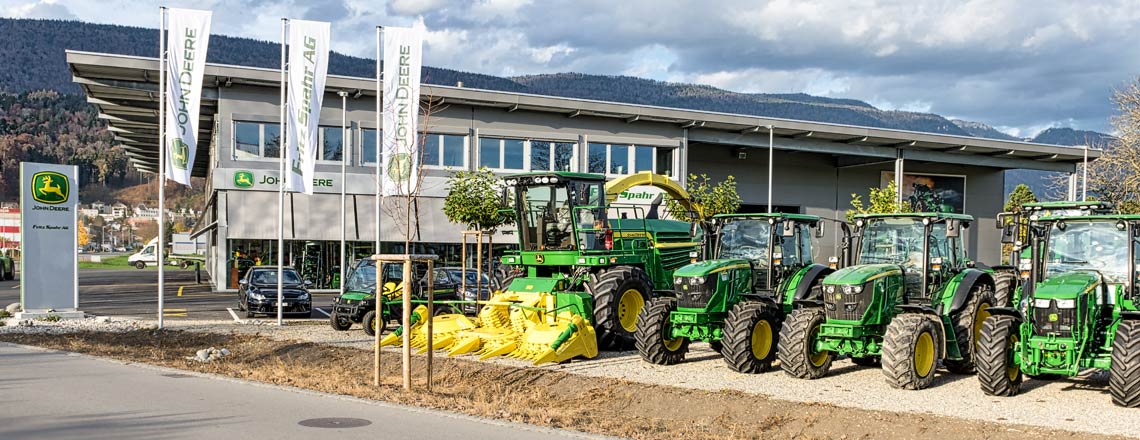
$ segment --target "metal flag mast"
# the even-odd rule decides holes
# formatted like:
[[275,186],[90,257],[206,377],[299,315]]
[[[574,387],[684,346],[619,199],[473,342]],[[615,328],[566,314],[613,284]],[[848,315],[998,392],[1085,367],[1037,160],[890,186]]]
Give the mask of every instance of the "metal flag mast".
[[345,279],[347,258],[346,253],[346,175],[348,144],[348,136],[346,123],[347,113],[347,99],[348,93],[342,90],[337,93],[342,99],[342,149],[341,153],[342,157],[341,177],[340,182],[341,187],[340,222],[340,247],[339,278],[338,282],[341,296],[345,293]]
[[279,212],[278,225],[277,288],[277,326],[283,326],[283,311],[282,307],[283,295],[283,285],[284,235],[283,223],[284,215],[284,192],[286,177],[285,159],[288,146],[288,135],[286,117],[286,100],[287,75],[286,52],[288,18],[282,18],[281,69],[280,108],[280,127],[281,139],[279,143],[279,173],[278,184],[279,188],[278,201]]
[[165,118],[167,107],[166,86],[167,64],[166,35],[166,16],[167,8],[163,5],[160,9],[160,72],[159,79],[160,85],[159,134],[158,183],[159,187],[158,216],[158,238],[156,252],[157,257],[158,309],[158,328],[162,329],[164,325],[164,252],[165,248],[164,205],[164,190],[165,182],[167,135],[165,128]]

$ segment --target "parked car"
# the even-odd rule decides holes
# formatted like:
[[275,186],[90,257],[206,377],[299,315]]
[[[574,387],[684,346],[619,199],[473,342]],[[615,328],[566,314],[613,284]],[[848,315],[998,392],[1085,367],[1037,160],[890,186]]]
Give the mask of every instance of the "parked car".
[[[277,267],[253,267],[247,271],[244,277],[239,281],[238,298],[238,308],[246,313],[246,317],[253,317],[257,314],[275,315],[277,311]],[[307,288],[311,283],[303,280],[293,267],[285,267],[282,272],[283,276],[282,304],[283,314],[300,317],[310,317],[312,308],[311,296]]]
[[[490,299],[493,291],[492,280],[486,273],[479,274],[475,269],[469,268],[466,269],[466,284],[465,288],[463,283],[464,273],[464,269],[460,267],[444,267],[437,270],[436,279],[446,278],[448,283],[454,285],[456,289],[462,291],[461,298],[467,301],[485,301]],[[468,314],[476,314],[479,307],[475,304],[463,304],[462,309],[463,313]]]
[[[330,326],[339,331],[348,331],[354,323],[363,324],[365,333],[371,336],[388,322],[398,320],[402,315],[401,308],[397,300],[402,296],[403,281],[402,264],[387,263],[383,267],[382,276],[382,292],[386,302],[380,313],[381,317],[377,320],[376,303],[376,276],[375,262],[371,260],[358,260],[346,278],[345,293],[334,300],[330,317]],[[450,276],[440,269],[436,269],[434,296],[435,301],[451,301],[459,299],[455,292],[457,288]],[[417,300],[427,299],[422,294],[426,289],[426,264],[413,263],[413,283],[412,297]],[[440,304],[435,307],[434,314],[454,313],[455,309],[448,305]]]

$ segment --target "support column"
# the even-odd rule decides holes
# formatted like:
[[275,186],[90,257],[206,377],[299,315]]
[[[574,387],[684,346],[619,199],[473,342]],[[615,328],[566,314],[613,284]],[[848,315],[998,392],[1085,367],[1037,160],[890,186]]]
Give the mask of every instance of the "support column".
[[900,205],[902,204],[903,198],[902,194],[903,188],[904,160],[902,150],[896,150],[896,157],[894,171],[895,175],[896,197],[896,203]]
[[1069,174],[1068,183],[1067,200],[1072,201],[1077,200],[1077,176],[1075,172]]

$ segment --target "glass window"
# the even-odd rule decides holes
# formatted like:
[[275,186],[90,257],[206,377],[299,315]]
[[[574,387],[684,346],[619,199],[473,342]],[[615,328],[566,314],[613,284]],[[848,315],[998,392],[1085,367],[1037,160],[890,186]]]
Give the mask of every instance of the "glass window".
[[425,138],[422,148],[422,164],[426,166],[439,166],[439,155],[440,151],[439,138],[440,136],[432,134],[428,134]]
[[635,154],[635,159],[634,168],[635,172],[650,171],[650,172],[654,171],[654,152],[655,148],[650,146],[634,146]]
[[606,153],[608,145],[604,144],[590,143],[588,146],[588,172],[593,173],[605,173],[607,164]]
[[655,172],[658,174],[662,174],[668,176],[673,176],[673,160],[674,148],[656,148],[656,165]]
[[559,142],[554,144],[554,165],[555,171],[571,171],[571,164],[574,153],[575,143]]
[[339,161],[342,159],[343,145],[343,134],[340,127],[320,127],[321,141],[322,148],[319,159],[329,161]]
[[271,158],[279,158],[280,156],[281,147],[280,124],[263,124],[264,136],[264,157]]
[[378,131],[374,129],[363,129],[361,136],[362,142],[361,147],[362,155],[360,163],[363,164],[375,164],[376,160],[376,151],[377,135]]
[[531,153],[530,170],[550,170],[550,158],[551,142],[543,141],[530,141],[531,148],[530,149]]
[[629,163],[629,147],[624,145],[610,145],[610,151],[609,172],[612,174],[629,174],[630,170]]
[[245,122],[235,122],[235,132],[234,157],[238,159],[245,158],[258,157],[261,155],[260,148],[260,132],[261,124]]
[[516,169],[520,170],[524,169],[524,141],[520,139],[503,139],[503,168],[508,169]]
[[443,146],[442,154],[443,166],[454,167],[465,167],[465,136],[449,135],[441,135]]
[[501,168],[500,147],[500,139],[488,138],[480,138],[479,155],[479,161],[480,167],[497,168]]

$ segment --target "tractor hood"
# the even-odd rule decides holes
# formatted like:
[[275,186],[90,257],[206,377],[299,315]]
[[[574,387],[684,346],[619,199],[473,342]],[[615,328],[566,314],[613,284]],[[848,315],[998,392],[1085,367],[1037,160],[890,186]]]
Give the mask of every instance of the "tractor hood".
[[1092,271],[1070,271],[1060,275],[1051,277],[1037,284],[1033,294],[1037,298],[1074,299],[1080,295],[1093,289],[1101,282],[1101,277],[1096,273]]
[[372,292],[354,291],[349,291],[340,296],[343,299],[352,300],[356,300],[358,301],[367,299],[371,299],[374,295]]
[[682,267],[676,270],[673,275],[675,277],[685,277],[704,276],[725,270],[737,268],[741,266],[746,267],[750,267],[749,261],[742,259],[718,259],[714,260],[707,260],[689,264]]
[[899,265],[891,264],[868,264],[862,265],[850,266],[839,270],[827,276],[824,280],[824,284],[839,285],[856,285],[863,284],[873,279],[893,274],[901,274],[901,269]]

